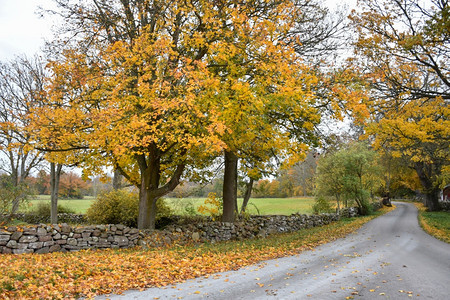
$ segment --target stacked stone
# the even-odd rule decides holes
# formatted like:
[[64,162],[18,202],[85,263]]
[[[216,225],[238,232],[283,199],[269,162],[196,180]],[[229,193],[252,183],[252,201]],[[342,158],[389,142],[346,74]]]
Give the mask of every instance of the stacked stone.
[[126,248],[136,246],[143,235],[138,229],[126,227],[122,225],[101,225],[82,227],[72,227],[64,223],[60,225],[48,225],[42,224],[31,227],[20,227],[12,226],[0,230],[0,253],[12,253],[16,254],[29,253],[46,253],[58,251],[62,252],[79,250],[93,248]]
[[263,238],[276,233],[294,232],[306,228],[325,225],[335,221],[339,220],[340,216],[336,214],[306,215],[302,214],[294,214],[289,216],[276,215],[268,216],[254,216],[236,223],[218,222],[202,222],[194,224],[180,225],[171,225],[166,227],[164,231],[150,231],[145,233],[145,238],[140,243],[141,246],[154,247],[168,245],[173,243],[182,244],[193,242],[215,242],[231,240],[240,240],[252,238]]

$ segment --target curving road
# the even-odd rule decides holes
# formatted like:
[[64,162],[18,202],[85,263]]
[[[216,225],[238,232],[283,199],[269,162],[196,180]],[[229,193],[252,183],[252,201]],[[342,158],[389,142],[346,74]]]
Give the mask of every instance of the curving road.
[[298,255],[265,262],[257,266],[253,266],[234,271],[212,275],[208,278],[200,278],[164,288],[152,288],[142,292],[130,291],[121,296],[107,297],[111,299],[282,299],[434,299],[450,299],[450,245],[440,241],[428,235],[419,227],[417,219],[417,210],[414,205],[406,203],[395,203],[397,209],[368,223],[355,234]]

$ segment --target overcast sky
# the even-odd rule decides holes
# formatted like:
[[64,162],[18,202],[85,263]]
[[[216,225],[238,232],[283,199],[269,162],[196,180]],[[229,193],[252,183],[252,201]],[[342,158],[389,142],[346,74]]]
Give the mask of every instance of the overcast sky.
[[[44,45],[44,39],[51,39],[51,30],[52,22],[47,15],[46,19],[40,18],[37,14],[38,7],[41,6],[48,9],[52,4],[52,0],[0,0],[0,61],[11,60],[14,56],[23,54],[31,56],[37,53]],[[332,7],[344,3],[356,4],[356,0],[325,0]]]

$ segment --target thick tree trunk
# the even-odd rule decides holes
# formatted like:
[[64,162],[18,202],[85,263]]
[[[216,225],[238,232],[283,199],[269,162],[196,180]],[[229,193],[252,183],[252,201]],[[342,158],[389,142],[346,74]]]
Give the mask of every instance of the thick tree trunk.
[[51,211],[50,218],[51,224],[57,224],[58,222],[58,209],[57,211],[58,201],[59,187],[60,177],[62,168],[61,164],[50,163],[50,177],[51,199]]
[[113,189],[116,190],[121,189],[122,185],[122,176],[119,170],[117,169],[114,170],[114,171],[112,183],[113,185]]
[[431,190],[426,192],[425,195],[426,201],[425,205],[426,205],[429,211],[440,211],[442,208],[439,202],[439,198],[440,190],[437,188]]
[[151,192],[143,185],[141,188],[139,198],[139,204],[138,227],[140,229],[154,229],[156,220],[156,204],[157,198],[153,197]]
[[238,158],[233,152],[225,151],[225,168],[224,172],[223,193],[223,209],[222,222],[234,222],[237,204],[237,172]]
[[246,190],[244,195],[243,202],[240,213],[240,215],[243,215],[245,212],[248,204],[249,198],[250,200],[253,185],[254,181],[252,178],[250,178],[248,183],[246,183]]
[[[185,164],[181,164],[177,165],[169,181],[162,186],[160,186],[161,166],[160,168],[161,158],[160,153],[156,146],[152,146],[149,156],[141,155],[137,157],[139,167],[141,176],[141,180],[139,188],[139,203],[138,226],[139,229],[155,229],[156,214],[157,212],[156,204],[157,200],[172,191],[179,184],[181,176],[185,168]],[[180,155],[182,156],[186,153],[182,153]]]
[[420,181],[423,188],[423,191],[425,195],[426,201],[425,205],[426,205],[429,211],[437,211],[441,210],[441,206],[439,202],[439,195],[440,189],[436,186],[435,186],[431,177],[433,173],[432,170],[433,166],[422,162],[415,163],[415,169],[418,175]]

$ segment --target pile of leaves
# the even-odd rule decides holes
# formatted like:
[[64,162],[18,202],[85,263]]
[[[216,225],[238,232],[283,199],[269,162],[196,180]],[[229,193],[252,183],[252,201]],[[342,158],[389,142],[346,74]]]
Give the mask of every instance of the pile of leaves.
[[450,243],[450,213],[442,211],[443,212],[428,212],[426,207],[421,203],[414,203],[419,210],[419,222],[422,228],[429,234],[445,242]]
[[[311,228],[294,233],[274,235],[269,238],[243,241],[232,241],[211,245],[207,244],[180,246],[173,246],[165,248],[147,249],[138,248],[119,250],[91,250],[68,253],[56,253],[41,255],[32,254],[16,255],[0,255],[0,293],[4,299],[19,298],[48,299],[71,299],[81,297],[91,298],[101,294],[120,293],[129,289],[141,289],[152,286],[162,286],[209,274],[236,269],[266,260],[299,253],[344,236],[356,230],[377,215],[351,219],[346,219],[321,227]],[[389,210],[385,208],[379,214]]]

